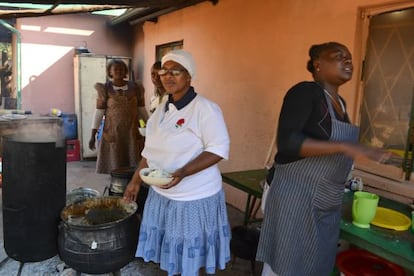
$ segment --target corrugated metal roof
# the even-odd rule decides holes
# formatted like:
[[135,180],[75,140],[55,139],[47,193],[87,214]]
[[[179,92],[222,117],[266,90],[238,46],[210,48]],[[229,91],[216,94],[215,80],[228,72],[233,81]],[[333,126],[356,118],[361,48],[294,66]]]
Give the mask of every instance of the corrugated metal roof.
[[[25,11],[30,10],[49,10],[54,6],[51,4],[41,4],[21,3],[0,2],[0,10],[6,11],[15,10]],[[92,13],[97,14],[99,14],[115,16],[119,16],[126,12],[127,10],[126,8],[122,8],[120,9],[112,9],[94,12]],[[61,9],[70,9],[85,8],[89,7],[90,8],[94,6],[92,5],[76,5],[62,4],[64,5],[59,5],[54,8],[58,10]]]
[[[127,22],[131,24],[137,24],[147,20],[156,21],[158,16],[180,9],[203,2],[208,0],[137,0],[133,1],[129,0],[62,0],[58,1],[54,0],[32,0],[28,3],[13,0],[6,2],[0,2],[0,19],[13,19],[21,17],[33,17],[73,13],[84,13],[86,12],[103,14],[113,16],[111,25],[115,25]],[[219,0],[210,0],[215,5]]]

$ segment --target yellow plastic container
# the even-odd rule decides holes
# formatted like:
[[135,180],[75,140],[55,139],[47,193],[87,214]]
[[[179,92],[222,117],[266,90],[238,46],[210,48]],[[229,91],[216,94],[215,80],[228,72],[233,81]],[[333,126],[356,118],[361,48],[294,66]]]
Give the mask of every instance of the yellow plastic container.
[[411,219],[401,213],[391,209],[381,207],[377,207],[376,215],[370,224],[389,229],[392,229],[398,231],[404,231],[408,229],[411,225]]

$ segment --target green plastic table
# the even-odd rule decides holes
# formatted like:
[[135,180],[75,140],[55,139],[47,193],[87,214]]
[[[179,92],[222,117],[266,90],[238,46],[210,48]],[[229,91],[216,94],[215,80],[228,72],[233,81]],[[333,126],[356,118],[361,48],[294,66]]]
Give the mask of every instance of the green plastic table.
[[[345,193],[342,209],[343,213],[340,225],[340,237],[343,239],[356,246],[364,249],[374,254],[414,272],[414,233],[409,229],[405,231],[397,231],[383,228],[372,225],[369,229],[364,229],[357,227],[352,224],[352,203],[353,193]],[[244,223],[247,224],[253,221],[252,213],[257,199],[261,199],[262,195],[261,181],[265,179],[267,171],[264,169],[249,170],[222,173],[223,182],[224,182],[238,189],[247,193],[247,200],[244,215]],[[384,198],[380,198],[379,202],[379,206],[392,209],[400,212],[411,218],[410,214],[411,210],[409,206]]]
[[224,182],[238,189],[247,193],[247,198],[246,205],[244,213],[244,226],[251,222],[255,221],[254,215],[256,211],[254,211],[257,199],[261,199],[262,195],[262,189],[260,184],[265,178],[267,174],[267,170],[263,169],[255,169],[257,170],[238,171],[234,172],[222,173],[223,182]]

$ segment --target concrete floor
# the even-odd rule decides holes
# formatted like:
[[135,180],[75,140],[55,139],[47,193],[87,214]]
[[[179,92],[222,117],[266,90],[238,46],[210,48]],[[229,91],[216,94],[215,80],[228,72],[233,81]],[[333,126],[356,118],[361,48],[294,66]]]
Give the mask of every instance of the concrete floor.
[[[0,237],[1,244],[0,251],[0,276],[18,275],[29,276],[51,276],[55,275],[62,276],[73,276],[77,275],[75,270],[65,267],[63,262],[58,255],[46,260],[39,262],[22,264],[18,261],[8,258],[3,245],[3,225],[2,212],[0,212],[0,228],[1,226]],[[95,174],[95,161],[81,161],[77,162],[67,162],[67,192],[79,187],[86,187],[94,189],[103,194],[106,188],[110,183],[110,176]],[[157,264],[143,262],[141,258],[137,258],[124,267],[120,271],[122,276],[166,276],[167,274],[159,269]],[[236,259],[233,264],[229,264],[225,270],[217,272],[216,276],[245,276],[260,275],[261,268],[261,264],[257,262],[255,274],[251,274],[250,261],[240,259]],[[232,226],[241,225],[243,220],[243,213],[232,206],[228,206],[228,212],[230,221]],[[101,275],[113,275],[111,273]],[[89,274],[81,273],[82,276]],[[2,206],[0,205],[2,211]]]

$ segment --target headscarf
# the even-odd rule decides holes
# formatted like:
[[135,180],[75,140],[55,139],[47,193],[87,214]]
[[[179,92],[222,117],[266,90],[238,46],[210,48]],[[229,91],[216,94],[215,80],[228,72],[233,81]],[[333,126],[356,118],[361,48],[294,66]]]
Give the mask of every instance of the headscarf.
[[180,64],[182,66],[187,70],[193,80],[195,76],[195,64],[192,55],[188,52],[184,50],[180,49],[176,49],[178,50],[173,50],[164,55],[161,60],[162,66],[168,61],[173,61]]

